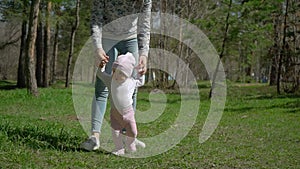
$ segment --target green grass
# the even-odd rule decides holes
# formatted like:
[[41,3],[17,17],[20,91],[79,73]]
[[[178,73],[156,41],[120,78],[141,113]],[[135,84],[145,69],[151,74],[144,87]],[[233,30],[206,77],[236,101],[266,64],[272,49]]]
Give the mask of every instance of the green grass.
[[[87,136],[79,123],[73,106],[71,89],[65,89],[58,85],[53,88],[39,89],[41,95],[37,98],[27,95],[26,89],[13,89],[14,82],[0,82],[0,87],[4,90],[0,90],[0,168],[300,168],[300,95],[276,95],[276,88],[263,85],[228,84],[228,90],[226,106],[220,124],[211,137],[204,144],[199,144],[199,135],[211,104],[207,96],[209,89],[209,83],[199,83],[201,99],[201,105],[196,123],[186,137],[172,149],[157,156],[139,159],[132,159],[114,156],[103,150],[92,152],[86,152],[79,149],[80,143],[85,140]],[[167,97],[167,106],[165,112],[155,121],[148,124],[138,124],[140,138],[158,134],[171,126],[180,107],[180,95],[171,92]],[[138,98],[138,108],[145,109],[151,107],[148,100],[149,88],[140,90]],[[110,117],[107,112],[106,118]]]

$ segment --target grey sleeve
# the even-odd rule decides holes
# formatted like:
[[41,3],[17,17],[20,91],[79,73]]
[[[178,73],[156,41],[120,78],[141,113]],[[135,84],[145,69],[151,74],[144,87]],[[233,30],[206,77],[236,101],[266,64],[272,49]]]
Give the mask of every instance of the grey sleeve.
[[93,42],[94,45],[97,49],[102,48],[102,34],[103,20],[103,16],[104,4],[103,0],[93,0],[92,8],[91,13],[91,35]]
[[144,0],[141,12],[139,15],[138,19],[137,32],[138,43],[139,53],[140,56],[143,55],[148,57],[149,49],[150,36],[151,22],[151,16],[152,0]]

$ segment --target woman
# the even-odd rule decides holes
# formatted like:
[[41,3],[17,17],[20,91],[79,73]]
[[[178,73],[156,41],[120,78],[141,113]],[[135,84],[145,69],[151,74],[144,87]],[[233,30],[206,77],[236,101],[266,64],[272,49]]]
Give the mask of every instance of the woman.
[[[95,48],[96,56],[96,66],[101,63],[106,64],[105,71],[106,73],[111,74],[112,66],[118,55],[125,54],[129,52],[133,54],[140,68],[138,73],[142,75],[146,73],[147,69],[147,61],[149,49],[151,12],[152,2],[151,0],[113,0],[115,1],[107,0],[94,0],[91,17],[91,25],[92,37]],[[103,119],[106,109],[108,90],[104,83],[97,76],[95,87],[95,96],[92,103],[92,118],[91,122],[92,126],[91,131],[91,135],[88,140],[82,143],[81,147],[89,151],[98,149],[100,146],[100,133]],[[136,109],[136,98],[137,90],[134,91],[133,98],[133,108]],[[136,146],[146,146],[141,142],[136,139]]]

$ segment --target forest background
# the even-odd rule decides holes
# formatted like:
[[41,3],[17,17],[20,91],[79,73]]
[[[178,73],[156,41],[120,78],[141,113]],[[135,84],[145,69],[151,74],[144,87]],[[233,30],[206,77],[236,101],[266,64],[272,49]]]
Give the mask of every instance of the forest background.
[[[163,35],[151,34],[151,48],[159,48],[174,54],[182,59],[198,80],[201,98],[201,104],[195,125],[184,139],[170,150],[157,156],[141,159],[120,158],[102,150],[91,152],[82,151],[79,146],[87,137],[74,110],[74,100],[72,100],[72,73],[80,52],[90,37],[90,12],[92,1],[84,0],[0,0],[0,108],[0,168],[125,168],[123,166],[139,168],[300,168],[299,153],[300,144],[299,123],[300,101],[299,97],[300,79],[300,0],[294,0],[153,0],[152,12],[167,13],[185,19],[205,33],[219,54],[225,70],[227,82],[227,91],[226,106],[220,123],[209,141],[199,145],[199,133],[202,129],[211,107],[215,107],[209,98],[213,84],[210,78],[215,72],[208,72],[193,50],[179,40]],[[148,82],[139,92],[138,108],[144,111],[151,107],[151,88],[158,88],[167,93],[167,104],[163,114],[155,122],[145,124],[139,123],[139,139],[147,138],[174,126],[174,122],[182,102],[180,93],[175,92],[178,87],[176,81],[170,80],[168,73],[150,68],[147,72]],[[176,72],[180,80],[187,80],[185,72]],[[93,86],[89,85],[92,94]],[[91,102],[87,100],[89,108]],[[157,105],[163,104],[157,101]]]
[[[293,93],[299,91],[300,75],[300,2],[296,0],[273,0],[269,1],[257,0],[162,0],[153,2],[152,12],[157,12],[173,14],[185,19],[196,26],[205,33],[218,52],[225,69],[227,79],[234,82],[253,83],[267,83],[271,85],[277,85],[277,92]],[[60,80],[64,82],[66,87],[69,86],[74,64],[80,51],[90,36],[90,12],[92,1],[81,0],[0,0],[0,37],[0,80],[15,80],[19,88],[28,87],[31,94],[38,95],[38,87],[48,87]],[[151,47],[156,47],[173,52],[186,62],[198,80],[209,80],[209,74],[214,72],[207,72],[195,53],[181,42],[162,35],[151,35]],[[168,82],[168,74],[156,70],[148,70],[148,78],[155,71],[156,75],[153,84],[162,88],[175,87],[175,83]]]

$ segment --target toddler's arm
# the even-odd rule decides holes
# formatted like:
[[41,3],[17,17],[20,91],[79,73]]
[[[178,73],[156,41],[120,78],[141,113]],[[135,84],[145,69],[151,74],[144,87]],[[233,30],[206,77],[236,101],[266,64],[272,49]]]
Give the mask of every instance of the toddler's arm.
[[145,77],[143,74],[142,76],[139,74],[138,74],[136,79],[134,79],[136,84],[136,87],[140,87],[144,85],[145,83]]
[[100,68],[100,66],[97,71],[97,77],[101,79],[103,81],[106,86],[110,86],[111,84],[111,77],[112,79],[111,75],[110,75],[104,71],[105,69],[105,67]]

